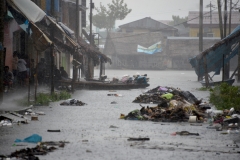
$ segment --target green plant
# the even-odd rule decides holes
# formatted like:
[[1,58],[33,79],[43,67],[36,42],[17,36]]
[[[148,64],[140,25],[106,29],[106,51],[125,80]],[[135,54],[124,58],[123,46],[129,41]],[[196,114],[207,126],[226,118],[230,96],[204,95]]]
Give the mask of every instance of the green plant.
[[22,99],[16,100],[17,105],[21,106],[36,105],[34,104],[41,105],[49,105],[50,102],[55,102],[57,101],[66,99],[71,98],[71,94],[66,91],[62,91],[58,93],[56,92],[52,94],[46,93],[38,93],[36,99],[38,99],[34,102],[28,102],[27,97],[26,97]]
[[196,90],[201,91],[209,91],[211,89],[206,87],[202,87],[200,88],[196,88]]
[[218,86],[214,86],[216,87],[210,89],[210,99],[209,99],[211,103],[215,105],[217,109],[229,109],[233,107],[234,108],[237,110],[240,110],[240,88],[237,86],[231,86],[226,83],[223,83]]

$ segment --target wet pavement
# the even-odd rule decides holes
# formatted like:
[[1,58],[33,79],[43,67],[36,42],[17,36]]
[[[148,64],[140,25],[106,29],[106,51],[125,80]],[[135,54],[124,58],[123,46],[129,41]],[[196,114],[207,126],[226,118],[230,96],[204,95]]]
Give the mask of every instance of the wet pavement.
[[[88,104],[84,106],[64,106],[60,105],[61,101],[52,103],[50,106],[39,106],[33,107],[33,111],[43,111],[46,115],[38,115],[38,121],[32,121],[28,124],[13,125],[12,127],[0,127],[0,155],[8,155],[16,150],[23,148],[36,146],[34,144],[24,143],[25,146],[13,146],[15,139],[23,139],[33,134],[37,134],[42,136],[42,141],[69,141],[70,143],[66,144],[64,148],[59,149],[44,156],[37,156],[41,159],[53,160],[54,159],[90,159],[88,160],[97,159],[109,160],[116,159],[174,159],[234,159],[238,160],[240,155],[240,149],[235,147],[230,147],[226,145],[233,145],[234,142],[239,145],[240,134],[221,134],[222,131],[216,131],[212,129],[208,129],[209,124],[205,123],[200,126],[193,126],[188,123],[168,123],[119,119],[122,112],[124,114],[135,109],[141,109],[140,105],[132,102],[135,97],[148,89],[136,89],[132,90],[119,90],[115,92],[86,90],[78,90],[71,96]],[[207,101],[209,94],[207,91],[199,91],[195,89],[201,87],[200,83],[196,81],[197,77],[193,71],[121,71],[112,70],[106,71],[106,75],[117,76],[121,77],[126,74],[132,75],[138,72],[142,74],[147,74],[150,79],[150,85],[149,89],[159,86],[167,86],[178,87],[183,90],[187,90],[194,94],[199,99],[203,98],[203,101]],[[171,135],[173,132],[188,131],[194,133],[199,133],[199,136],[189,136]],[[151,139],[147,141],[128,141],[128,137],[145,138]],[[109,96],[106,95],[111,93],[120,94],[123,97]],[[60,132],[49,132],[46,130],[60,130]],[[156,106],[153,103],[148,106]],[[110,104],[114,101],[117,103]]]

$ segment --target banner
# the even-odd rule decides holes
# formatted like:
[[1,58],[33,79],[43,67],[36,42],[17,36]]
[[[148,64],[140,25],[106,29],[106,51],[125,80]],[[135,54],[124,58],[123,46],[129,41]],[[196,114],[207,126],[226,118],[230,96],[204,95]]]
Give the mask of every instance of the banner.
[[140,52],[148,54],[153,54],[158,52],[162,52],[161,44],[161,40],[160,42],[158,42],[147,48],[144,47],[140,45],[138,45],[137,50],[137,52]]

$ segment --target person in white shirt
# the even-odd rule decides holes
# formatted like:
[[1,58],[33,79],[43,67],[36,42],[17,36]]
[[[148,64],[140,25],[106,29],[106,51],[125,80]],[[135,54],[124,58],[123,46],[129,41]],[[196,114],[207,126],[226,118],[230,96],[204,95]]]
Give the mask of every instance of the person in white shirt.
[[25,86],[25,82],[27,77],[27,71],[26,64],[27,64],[25,60],[23,59],[19,59],[18,62],[18,81],[21,86]]

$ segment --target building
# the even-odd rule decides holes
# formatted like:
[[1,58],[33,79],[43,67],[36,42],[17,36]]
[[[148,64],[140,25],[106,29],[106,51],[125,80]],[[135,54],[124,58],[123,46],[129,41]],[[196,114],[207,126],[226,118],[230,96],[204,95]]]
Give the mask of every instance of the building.
[[177,29],[173,27],[163,23],[155,20],[149,17],[147,17],[142,19],[122,25],[119,26],[120,30],[120,32],[127,33],[134,33],[151,32],[161,32],[163,36],[176,36],[178,31]]
[[[203,12],[203,36],[206,37],[221,37],[220,34],[219,20],[219,16],[217,11],[212,11],[214,12]],[[188,15],[188,25],[190,30],[189,31],[189,36],[192,37],[198,37],[199,31],[199,11],[190,11]],[[232,11],[231,16],[231,31],[239,25],[240,16],[239,12],[235,11]],[[229,13],[228,11],[227,26],[227,35],[229,34],[228,30],[229,26]],[[222,22],[224,25],[224,12],[222,12]]]
[[157,70],[165,69],[166,63],[164,52],[164,47],[161,43],[161,48],[162,52],[158,52],[153,54],[147,54],[142,52],[138,52],[138,46],[148,47],[158,42],[163,42],[164,42],[164,37],[163,37],[161,32],[157,32],[137,33],[132,33],[112,32],[108,33],[108,34],[103,53],[107,55],[112,61],[112,65],[110,66],[106,66],[106,68],[115,69],[159,69]]

